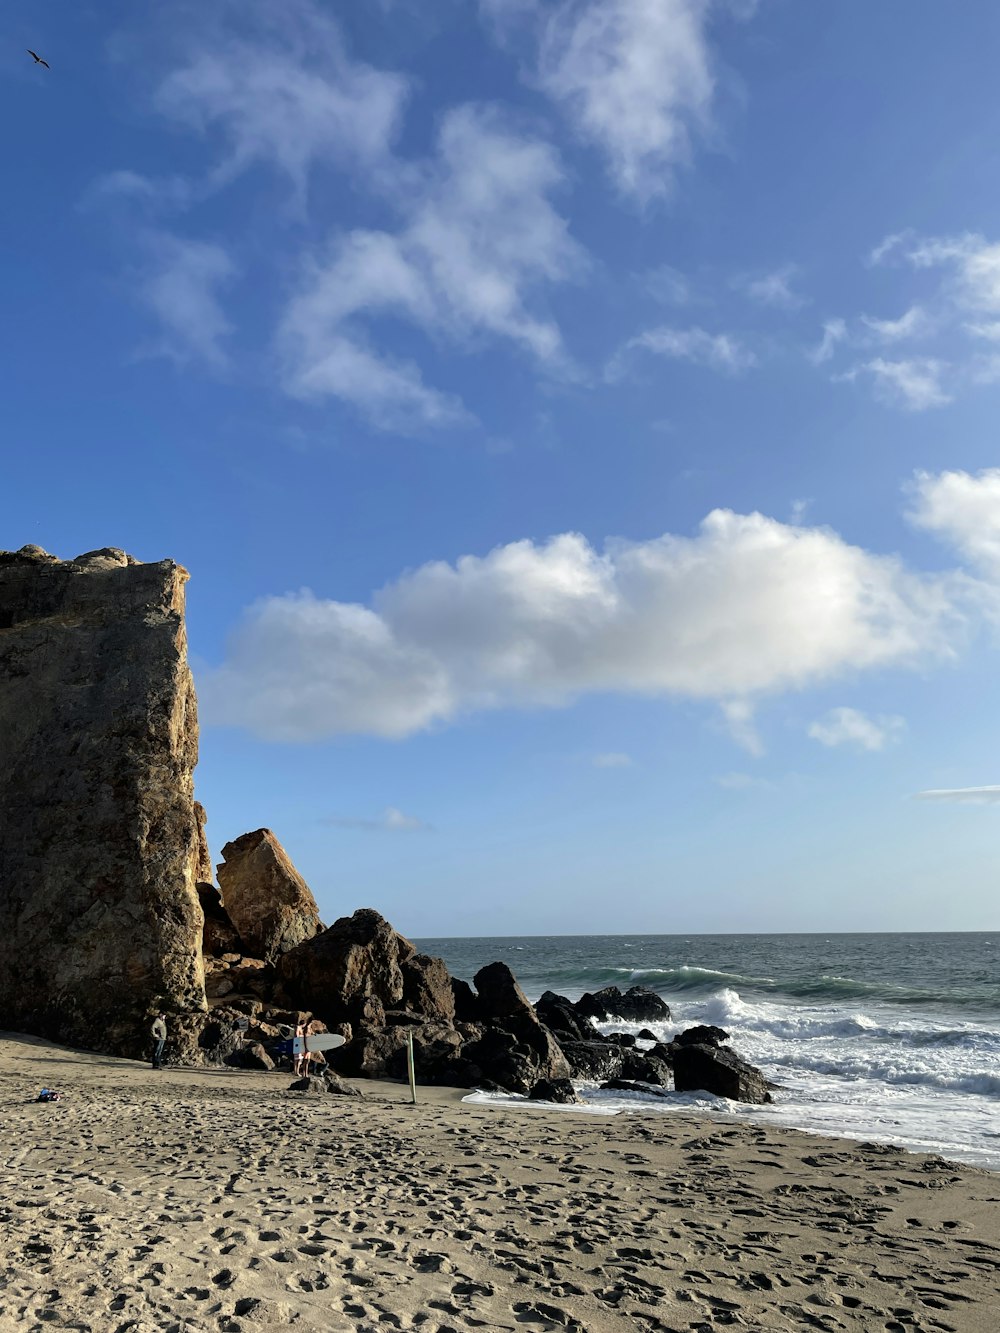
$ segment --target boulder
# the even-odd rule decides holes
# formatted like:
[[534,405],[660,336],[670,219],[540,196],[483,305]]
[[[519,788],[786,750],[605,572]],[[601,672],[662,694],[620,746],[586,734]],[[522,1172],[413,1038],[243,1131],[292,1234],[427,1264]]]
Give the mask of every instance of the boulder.
[[642,986],[634,986],[624,993],[616,986],[608,986],[593,994],[585,993],[576,1003],[576,1010],[581,1015],[603,1021],[613,1018],[639,1022],[669,1020],[670,1012],[669,1007],[656,992]]
[[276,971],[293,1002],[322,1015],[327,1022],[377,1027],[383,1024],[386,1009],[402,1008],[405,986],[403,964],[414,956],[417,950],[373,909],[359,908],[352,916],[339,918],[331,927],[280,956]]
[[480,1007],[478,998],[469,983],[461,979],[452,977],[451,982],[455,1014],[455,1021],[460,1022],[478,1022],[480,1017]]
[[528,1093],[529,1100],[555,1103],[560,1104],[578,1104],[580,1100],[570,1079],[541,1079],[532,1086]]
[[704,1045],[717,1047],[730,1039],[729,1034],[719,1027],[708,1025],[696,1025],[677,1034],[671,1043],[671,1047],[690,1045]]
[[671,1085],[671,1065],[649,1053],[633,1050],[624,1050],[619,1077],[666,1087]]
[[538,1018],[553,1034],[561,1044],[565,1041],[578,1041],[601,1040],[601,1035],[589,1018],[578,1013],[571,1001],[551,991],[546,991],[535,1004],[535,1011]]
[[258,829],[227,843],[223,848],[223,861],[217,869],[225,909],[247,951],[268,963],[314,936],[323,928],[312,892],[288,857],[275,835],[268,829]]
[[599,1081],[616,1077],[620,1075],[626,1051],[622,1048],[612,1043],[589,1041],[585,1042],[562,1042],[562,1050],[573,1076],[590,1080]]
[[328,1094],[361,1098],[363,1094],[360,1089],[356,1088],[349,1084],[330,1069],[326,1069],[323,1074],[323,1079],[326,1084],[326,1090]]
[[525,1022],[537,1026],[538,1021],[534,1008],[527,999],[508,965],[502,962],[494,962],[483,967],[476,974],[474,979],[479,1002],[480,1020],[486,1022],[498,1022],[505,1026],[512,1020]]
[[201,913],[195,888],[199,855],[199,827],[193,799],[193,771],[197,757],[197,715],[184,626],[185,570],[171,560],[145,564],[112,547],[63,561],[33,546],[0,554],[0,902],[0,1026],[83,1047],[136,1058],[148,1055],[151,1015],[205,1011]]
[[677,1046],[673,1056],[674,1087],[677,1092],[702,1091],[737,1101],[759,1104],[769,1103],[771,1099],[767,1081],[761,1072],[743,1060],[731,1049],[708,1045],[689,1044]]
[[447,968],[443,960],[420,954],[415,954],[401,962],[403,981],[403,1006],[426,1019],[436,1019],[449,1022],[455,1018],[455,996]]
[[613,1031],[602,1034],[601,1039],[610,1043],[626,1048],[635,1048],[637,1039],[634,1034],[620,1031]]
[[233,1051],[230,1055],[226,1057],[225,1063],[233,1067],[245,1069],[269,1071],[275,1069],[275,1062],[270,1056],[265,1048],[260,1042],[255,1041],[247,1043]]
[[287,1090],[312,1095],[327,1094],[327,1081],[321,1076],[311,1075],[295,1079],[289,1086]]

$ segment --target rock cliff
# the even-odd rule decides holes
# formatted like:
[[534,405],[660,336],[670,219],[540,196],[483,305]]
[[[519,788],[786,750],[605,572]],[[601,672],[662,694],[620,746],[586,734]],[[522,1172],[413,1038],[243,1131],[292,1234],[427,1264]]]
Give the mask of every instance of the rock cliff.
[[143,564],[111,547],[64,562],[30,545],[17,552],[0,552],[0,727],[4,761],[0,774],[0,1025],[119,1054],[140,1054],[145,1047],[148,1018],[153,1009],[203,1011],[205,1006],[201,947],[203,919],[195,887],[200,827],[193,800],[193,771],[197,756],[196,704],[187,658],[184,619],[185,570],[171,561]]
[[258,829],[227,843],[223,849],[223,863],[216,868],[225,910],[249,953],[269,963],[316,935],[322,928],[317,906],[308,885],[296,869],[279,841],[269,829]]

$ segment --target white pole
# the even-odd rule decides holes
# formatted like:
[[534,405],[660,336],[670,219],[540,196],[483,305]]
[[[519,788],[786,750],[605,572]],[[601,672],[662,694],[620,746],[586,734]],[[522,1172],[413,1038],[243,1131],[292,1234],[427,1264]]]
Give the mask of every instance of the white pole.
[[412,1103],[416,1105],[416,1090],[415,1071],[413,1038],[412,1033],[407,1033],[407,1039],[408,1043],[407,1050],[407,1058],[409,1079]]

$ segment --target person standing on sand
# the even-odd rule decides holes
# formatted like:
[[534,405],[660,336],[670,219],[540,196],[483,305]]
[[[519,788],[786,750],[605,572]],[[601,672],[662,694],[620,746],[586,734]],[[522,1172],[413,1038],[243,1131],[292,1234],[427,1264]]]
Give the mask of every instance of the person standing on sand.
[[165,1013],[160,1012],[151,1026],[151,1035],[155,1044],[152,1059],[152,1069],[162,1069],[162,1061],[167,1035],[167,1031],[165,1019]]
[[305,1053],[305,1027],[300,1023],[295,1027],[295,1041],[293,1049],[293,1067],[296,1077],[308,1072],[308,1060]]

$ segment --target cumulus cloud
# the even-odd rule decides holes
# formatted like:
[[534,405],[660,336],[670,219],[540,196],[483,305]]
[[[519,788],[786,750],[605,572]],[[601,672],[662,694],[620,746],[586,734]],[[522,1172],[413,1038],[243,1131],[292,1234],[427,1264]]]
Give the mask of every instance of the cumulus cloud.
[[933,789],[916,793],[916,799],[944,802],[949,802],[973,804],[995,804],[1000,803],[1000,786],[983,786],[955,789]]
[[376,818],[364,818],[335,816],[327,818],[324,822],[334,827],[345,829],[354,829],[378,832],[402,832],[425,831],[431,827],[414,816],[407,815],[397,808],[389,806]]
[[699,327],[684,329],[661,326],[646,331],[630,339],[608,364],[607,377],[613,380],[621,378],[636,351],[645,351],[668,359],[685,360],[726,374],[737,375],[757,365],[756,355],[735,336],[727,333],[711,334]]
[[226,250],[218,245],[157,231],[144,234],[145,261],[136,276],[134,289],[139,299],[158,321],[162,332],[154,350],[181,363],[197,360],[216,370],[224,369],[229,361],[223,342],[232,329],[220,303],[219,290],[236,275],[236,266]]
[[406,219],[398,232],[360,230],[334,238],[326,253],[306,266],[299,289],[285,312],[279,336],[286,387],[299,396],[335,395],[366,411],[377,425],[399,426],[408,412],[421,425],[445,424],[463,418],[458,402],[424,385],[417,367],[387,362],[368,344],[364,320],[389,314],[468,347],[484,337],[503,338],[555,372],[568,366],[559,329],[552,319],[532,305],[538,286],[568,279],[583,267],[583,254],[548,198],[564,179],[557,156],[548,145],[510,130],[493,108],[465,106],[451,110],[442,121],[436,158],[402,203]]
[[905,727],[903,718],[893,715],[883,715],[873,718],[858,710],[848,707],[839,707],[833,709],[809,726],[807,735],[828,747],[838,747],[844,745],[863,751],[878,751],[884,749],[886,745],[899,739]]
[[959,470],[933,474],[917,472],[913,486],[913,501],[909,515],[912,522],[953,546],[972,564],[986,574],[995,577],[1000,575],[1000,468],[992,468],[973,474]]
[[727,707],[729,721],[749,723],[754,699],[878,667],[914,665],[952,652],[963,618],[954,576],[928,576],[908,571],[897,559],[865,552],[826,529],[789,526],[764,515],[715,510],[692,537],[668,534],[645,542],[610,541],[598,551],[582,535],[567,532],[542,543],[519,541],[453,563],[428,563],[386,585],[367,607],[319,597],[310,592],[267,598],[252,606],[230,640],[224,663],[201,679],[200,694],[208,721],[242,726],[273,740],[305,741],[352,732],[399,738],[484,708],[564,706],[583,694],[599,692],[712,700]]

